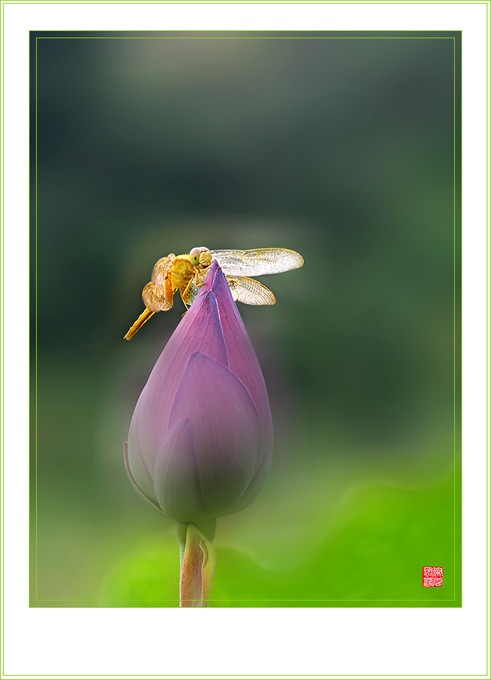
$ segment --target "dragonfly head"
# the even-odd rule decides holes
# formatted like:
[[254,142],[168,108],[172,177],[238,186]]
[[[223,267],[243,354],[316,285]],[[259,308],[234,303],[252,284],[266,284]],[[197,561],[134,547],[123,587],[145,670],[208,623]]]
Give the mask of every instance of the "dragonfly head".
[[212,256],[210,250],[205,247],[194,247],[190,252],[190,261],[193,266],[201,265],[203,267],[207,267],[211,264],[212,260]]

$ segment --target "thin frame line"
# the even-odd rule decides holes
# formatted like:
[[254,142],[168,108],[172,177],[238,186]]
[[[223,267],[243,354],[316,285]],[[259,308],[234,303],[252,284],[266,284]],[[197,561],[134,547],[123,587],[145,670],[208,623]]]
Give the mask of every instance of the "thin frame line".
[[448,36],[396,36],[392,37],[386,36],[366,36],[362,37],[354,36],[266,36],[161,36],[55,36],[38,36],[36,40],[119,40],[160,40],[164,39],[173,40],[276,40],[327,40],[331,39],[342,40],[358,40],[362,39],[371,40],[378,40],[382,39],[393,40],[409,39],[424,40],[455,40],[455,38]]
[[455,177],[456,169],[456,144],[455,140],[456,126],[456,67],[455,38],[453,44],[453,149],[453,303],[453,404],[453,461],[454,465],[453,484],[453,511],[454,545],[453,555],[454,561],[453,565],[454,573],[454,598],[455,600],[456,577],[456,475],[456,372],[456,193],[456,181]]
[[4,217],[4,149],[4,85],[5,80],[4,75],[4,7],[2,3],[1,21],[2,27],[1,31],[2,39],[2,72],[1,95],[1,130],[2,152],[1,169],[2,167],[1,192],[2,209],[1,248],[2,251],[1,260],[2,271],[1,276],[1,285],[2,289],[1,296],[2,300],[1,321],[1,372],[2,376],[1,395],[2,402],[1,409],[1,420],[2,474],[2,581],[1,585],[2,597],[2,612],[1,616],[2,622],[2,672],[4,675],[4,632],[5,628],[4,621],[5,614],[3,604],[4,600],[4,592],[5,576],[3,566],[3,560],[5,553],[5,538],[4,523],[5,511],[4,500],[5,496],[4,491],[4,404],[4,332],[4,285],[5,281],[4,274],[4,226],[5,222]]
[[[276,38],[280,39],[289,38],[288,33],[333,33],[337,32],[356,33],[361,35],[341,36],[330,35],[320,36],[297,36],[298,38],[311,39],[317,38],[322,39],[336,38],[371,39],[395,38],[393,39],[428,38],[437,39],[441,37],[454,40],[456,34],[462,34],[462,30],[454,30],[442,29],[435,31],[423,30],[411,32],[431,35],[411,36],[404,35],[392,36],[384,36],[380,35],[364,36],[363,33],[407,33],[412,31],[382,29],[375,31],[360,30],[330,31],[322,29],[251,29],[247,31],[240,29],[201,29],[190,31],[167,31],[179,33],[266,33],[284,33],[284,36],[267,36],[271,39]],[[160,30],[117,30],[84,29],[77,31],[66,31],[56,30],[52,33],[103,33],[107,35],[102,37],[112,37],[108,34],[121,33],[136,33],[140,34],[151,33],[160,33],[165,32]],[[165,36],[159,35],[149,36],[139,35],[129,36],[122,35],[113,37],[144,39],[145,38],[175,39],[180,38],[201,38],[218,39],[220,36],[175,36],[169,35]],[[85,39],[98,36],[86,35],[54,36],[60,38],[76,38]],[[48,33],[48,30],[31,30],[30,33]],[[248,36],[233,35],[228,37],[235,39]],[[38,40],[48,37],[50,35],[37,35]],[[434,33],[447,33],[452,35],[438,36]]]
[[[312,599],[280,598],[250,598],[248,599],[234,599],[232,602],[428,602],[432,603],[445,602],[454,602],[456,598],[452,599],[431,600],[427,599],[404,600],[382,599],[322,599],[318,598]],[[141,599],[107,600],[105,599],[71,599],[67,598],[53,599],[39,599],[38,602],[117,602],[121,603],[130,602],[145,602],[149,603],[166,602],[177,602],[179,597],[155,600]],[[218,600],[210,597],[210,602],[230,602],[230,599]],[[200,600],[194,600],[190,599],[189,601],[202,601]],[[39,607],[43,609],[49,607]]]
[[[454,472],[454,482],[453,505],[454,510],[453,581],[453,599],[415,600],[357,599],[353,600],[337,599],[307,599],[281,598],[234,600],[232,602],[424,602],[428,603],[455,602],[456,580],[456,466],[455,447],[456,438],[455,407],[456,382],[455,319],[455,272],[456,268],[455,251],[455,207],[456,203],[455,190],[455,73],[455,36],[287,36],[130,36],[36,36],[35,40],[36,50],[36,66],[35,70],[36,84],[36,114],[35,133],[36,137],[35,154],[35,246],[36,306],[36,333],[35,337],[36,347],[35,355],[36,359],[35,384],[36,411],[35,420],[36,444],[35,448],[36,458],[36,592],[35,602],[108,602],[108,600],[89,599],[61,599],[38,598],[38,446],[37,435],[38,425],[37,402],[38,386],[37,377],[37,362],[38,356],[37,343],[38,339],[37,330],[38,311],[37,306],[37,287],[38,265],[37,259],[38,221],[37,168],[38,164],[37,131],[38,119],[38,52],[37,48],[38,40],[55,39],[100,39],[172,39],[261,39],[272,40],[303,39],[307,40],[318,39],[322,40],[329,39],[389,39],[393,40],[406,39],[437,39],[453,41],[453,93],[454,97],[453,118],[453,202],[454,224],[454,251],[453,255],[454,275],[454,364],[453,368],[454,396],[454,450],[453,454]],[[173,599],[153,600],[153,602],[173,602]],[[152,602],[152,600],[129,600],[131,601]]]
[[[93,2],[61,3],[42,3],[45,4],[137,4],[135,3],[99,3]],[[206,4],[204,3],[182,2],[184,3],[140,3],[143,4]],[[301,4],[299,3],[254,3],[235,3],[238,4]],[[465,4],[463,3],[399,3],[402,4]],[[489,278],[489,252],[487,246],[487,281]],[[489,297],[486,289],[486,296],[487,304],[486,315],[487,321],[489,321],[488,304]],[[35,4],[37,3],[15,3],[11,2],[7,3],[2,3],[2,18],[4,13],[3,4]],[[486,105],[487,116],[488,114],[488,83],[486,83],[487,98]],[[2,229],[2,265],[3,263],[3,253],[4,235]],[[487,322],[486,333],[487,343],[489,336],[489,326]],[[380,675],[374,676],[368,675],[363,677],[390,677],[378,674]],[[340,3],[304,3],[307,4],[342,4]],[[488,235],[489,233],[487,229],[486,234],[486,242],[488,247],[489,242]],[[467,4],[486,4],[486,18],[487,16],[487,3],[464,3]],[[2,303],[3,301],[3,285],[4,277],[2,272]],[[444,677],[442,675],[435,676],[431,675],[416,677]],[[486,193],[486,200],[487,210],[489,210],[488,196]],[[488,140],[488,127],[486,122],[486,139]],[[486,353],[486,366],[489,367],[487,351]],[[480,673],[479,675],[472,675],[466,677],[483,677]],[[4,383],[2,376],[2,398],[3,396]],[[488,179],[488,164],[486,164],[486,176]],[[3,408],[3,399],[2,402],[2,424],[4,415]],[[487,419],[486,428],[489,437],[489,428]],[[2,193],[4,188],[3,173],[2,175]],[[489,57],[488,39],[487,35],[487,53]],[[3,152],[2,154],[2,171],[4,166]],[[2,304],[2,331],[3,329],[3,306]],[[2,80],[2,105],[3,101],[3,78]],[[2,119],[2,143],[3,141],[3,117]],[[3,343],[2,345],[2,368],[3,366]],[[488,391],[485,398],[488,405]],[[119,677],[115,675],[107,675],[106,677]],[[452,676],[446,675],[445,677],[461,677],[456,675]],[[4,63],[2,58],[2,78],[3,76],[3,65]],[[487,383],[489,388],[489,377],[487,374]],[[363,3],[344,3],[347,4],[365,4]],[[486,64],[486,73],[488,73],[488,64]],[[396,676],[392,675],[391,677],[408,677],[406,676]],[[486,526],[488,526],[488,516],[486,519]],[[2,429],[2,445],[3,443],[3,427]],[[223,4],[221,3],[205,3],[208,4]],[[292,676],[287,677],[306,677],[304,676]],[[228,676],[231,677],[246,677],[244,676]],[[4,213],[2,203],[2,218]],[[155,675],[142,677],[157,677]],[[2,25],[2,39],[3,37],[3,23]],[[2,42],[2,56],[4,46]],[[3,474],[2,476],[2,490],[3,488]],[[340,677],[354,677],[341,675]],[[384,3],[370,3],[373,4],[386,4]],[[21,677],[19,674],[12,677]],[[68,677],[80,677],[78,676],[65,676]],[[319,676],[306,676],[309,677],[321,677]],[[2,460],[2,472],[3,470],[3,458]],[[284,677],[282,676],[270,676],[273,677]],[[135,677],[133,676],[122,676],[125,677]],[[488,460],[486,463],[488,470]],[[43,678],[49,676],[39,676]],[[188,676],[178,676],[181,677],[190,677]],[[210,675],[205,677],[214,677]],[[88,676],[92,678],[97,676]],[[171,676],[162,676],[166,678]],[[489,148],[488,150],[488,158],[489,156]],[[3,498],[2,500],[2,508],[3,506]],[[487,545],[488,543],[488,535],[487,537]],[[2,609],[2,617],[3,615],[3,607]]]
[[[39,674],[34,677],[60,677],[64,678],[69,677],[113,677],[117,678],[124,677],[134,678],[147,677],[167,677],[171,678],[176,677],[196,678],[205,677],[234,677],[239,678],[258,677],[262,678],[277,677],[281,678],[285,677],[292,678],[324,678],[322,677],[337,678],[341,677],[357,679],[361,677],[372,677],[377,678],[381,677],[394,678],[422,677],[423,678],[445,678],[454,677],[458,678],[481,677],[486,677],[487,674],[411,674],[407,675],[387,674],[368,674],[364,675],[348,674],[271,674],[266,676],[262,674],[251,674],[202,674],[198,675],[192,674],[174,674],[170,675],[162,674],[109,674],[105,675],[93,674],[83,674],[83,676],[79,676],[60,674]],[[26,677],[26,674],[9,674],[8,677]]]
[[[361,1],[331,2],[327,1],[311,2],[292,2],[288,0],[275,2],[265,2],[260,0],[247,2],[241,1],[233,2],[234,5],[305,5],[321,5],[325,4],[334,5],[384,5],[388,4],[407,5],[487,5],[487,2],[456,2],[452,0],[443,0],[440,2],[426,2],[423,0],[419,2],[402,2],[391,0],[384,0],[376,2],[370,2],[370,0]],[[211,2],[204,0],[200,2],[184,0],[181,2],[168,2],[157,0],[154,2],[129,2],[124,0],[111,2],[98,2],[97,0],[84,2],[79,1],[75,2],[70,2],[70,0],[60,0],[60,2],[23,2],[19,0],[19,2],[2,2],[2,4],[21,5],[31,4],[36,5],[55,4],[53,5],[72,4],[84,4],[111,5],[115,4],[132,5],[180,5],[185,4],[208,5],[225,5],[233,3],[226,0],[219,2]]]
[[[486,275],[486,447],[487,451],[486,460],[486,470],[487,490],[488,492],[490,479],[489,471],[490,436],[489,427],[489,421],[490,417],[489,404],[490,375],[489,370],[489,353],[491,350],[489,343],[489,330],[490,326],[489,305],[489,287],[490,283],[489,272],[490,243],[489,238],[490,223],[489,202],[489,163],[490,159],[489,155],[490,151],[489,146],[489,126],[490,122],[489,115],[489,30],[488,3],[486,3],[486,147],[487,151],[486,166]],[[486,638],[489,642],[489,528],[489,495],[487,491],[486,532],[486,569],[488,576],[486,580]],[[486,673],[489,673],[489,648],[486,644]]]
[[35,92],[35,278],[35,380],[35,509],[36,513],[35,524],[35,550],[36,572],[35,584],[36,600],[38,599],[38,406],[37,402],[38,392],[38,288],[37,284],[38,280],[38,181],[37,173],[38,167],[38,82],[37,78],[38,72],[37,38],[35,44],[35,77],[36,81]]
[[[105,2],[50,2],[45,4],[136,4],[138,3],[123,2],[119,3]],[[465,4],[486,5],[486,21],[488,12],[487,3],[478,3],[474,2],[458,3],[450,2],[444,3],[408,2],[398,4]],[[489,281],[489,252],[488,248],[489,244],[489,217],[487,218],[488,226],[486,233],[487,255],[486,261],[487,269],[487,281]],[[163,2],[139,3],[141,4],[229,4],[227,3],[209,3],[187,2],[177,3],[171,2],[167,3]],[[489,338],[489,313],[488,306],[489,296],[487,288],[486,293],[487,306],[486,311],[487,324],[486,329],[486,339],[488,344]],[[3,104],[4,82],[3,76],[4,70],[4,42],[2,42],[2,114],[3,112]],[[272,2],[268,3],[252,2],[247,3],[243,2],[242,1],[234,4],[299,4],[301,3],[286,2],[276,3]],[[14,5],[15,4],[39,4],[41,3],[21,2],[2,2],[2,20],[4,15],[4,4]],[[4,281],[4,273],[2,269],[2,332],[3,330],[4,313],[3,309],[4,291],[3,285]],[[4,417],[3,400],[4,388],[3,371],[2,373],[2,426]],[[2,153],[2,196],[3,198],[4,184],[3,173],[4,163],[3,150]],[[4,234],[2,228],[2,267],[4,260]],[[316,2],[307,2],[302,4],[340,4],[342,3]],[[486,102],[486,112],[488,117],[488,100],[489,94],[487,81],[486,86],[487,97]],[[102,677],[137,677],[135,676],[105,675]],[[389,677],[381,674],[376,675],[367,675],[363,677]],[[489,215],[489,207],[488,194],[486,194],[487,215]],[[2,115],[2,145],[4,137],[4,124]],[[415,677],[443,677],[442,675],[427,675]],[[486,424],[487,436],[489,439],[489,425],[487,419]],[[295,676],[291,675],[286,677],[321,677],[317,675],[313,676]],[[487,55],[489,58],[488,34],[486,39],[487,47]],[[4,354],[3,342],[2,344],[2,369],[4,364],[3,360]],[[486,121],[486,139],[488,142],[488,125]],[[489,178],[488,167],[488,161],[486,164],[486,177]],[[486,350],[486,365],[489,370],[488,355]],[[489,388],[489,374],[487,369],[487,387]],[[482,677],[481,673],[478,675],[470,675],[466,677]],[[444,677],[462,677],[457,675],[445,675]],[[4,439],[3,427],[2,428],[2,448]],[[220,676],[221,677],[245,677],[247,676],[228,676]],[[141,677],[159,677],[161,676],[149,675]],[[2,202],[2,219],[4,215],[4,208]],[[346,2],[345,4],[366,4],[364,3],[352,3]],[[489,403],[487,390],[486,397],[486,403]],[[408,677],[404,676],[391,675],[391,677]],[[488,62],[486,65],[486,72],[488,75]],[[2,23],[2,41],[3,39],[3,21]],[[486,521],[487,528],[489,520],[487,516]],[[349,676],[341,675],[338,677],[355,677]],[[489,419],[489,409],[487,409],[487,416]],[[41,677],[52,677],[43,674]],[[81,677],[79,676],[62,676],[65,677]],[[2,474],[3,472],[3,458],[2,456]],[[2,548],[4,544],[4,540],[2,536]],[[19,675],[14,675],[11,677],[22,677]],[[385,3],[369,3],[372,4],[387,4]],[[2,491],[3,487],[3,473],[2,475]],[[285,677],[280,675],[271,677]],[[2,580],[2,593],[3,591],[3,578]],[[487,153],[489,159],[489,147]],[[486,465],[488,471],[488,459]],[[3,606],[2,608],[2,620],[3,618]],[[192,677],[190,676],[178,676],[181,677]],[[4,508],[2,499],[2,510]],[[488,546],[488,535],[486,538]],[[205,677],[215,677],[211,675]]]

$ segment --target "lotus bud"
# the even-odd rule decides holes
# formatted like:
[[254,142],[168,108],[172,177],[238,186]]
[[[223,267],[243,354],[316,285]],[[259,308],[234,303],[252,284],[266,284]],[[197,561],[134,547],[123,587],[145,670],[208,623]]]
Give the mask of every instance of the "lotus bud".
[[219,516],[236,512],[246,507],[259,492],[270,466],[272,450],[272,420],[265,383],[257,358],[230,291],[226,278],[215,260],[191,308],[186,314],[159,357],[139,398],[131,421],[128,440],[124,448],[125,463],[129,477],[137,491],[162,513],[185,526],[192,522],[210,542],[214,532],[214,520]]

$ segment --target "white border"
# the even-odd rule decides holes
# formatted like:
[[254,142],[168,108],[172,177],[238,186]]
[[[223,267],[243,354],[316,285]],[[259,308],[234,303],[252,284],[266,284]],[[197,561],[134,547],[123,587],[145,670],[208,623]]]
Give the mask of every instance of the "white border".
[[[483,369],[486,347],[485,300],[486,203],[486,117],[485,110],[486,24],[484,4],[360,5],[231,5],[55,5],[35,4],[5,4],[5,151],[5,320],[16,320],[4,326],[5,376],[5,532],[4,673],[32,678],[42,675],[136,675],[154,674],[177,675],[290,674],[363,675],[485,676],[486,575],[485,570],[486,502],[484,483],[486,476],[486,377]],[[188,610],[129,609],[29,609],[27,597],[28,569],[27,541],[28,477],[28,368],[24,361],[28,353],[27,312],[19,313],[19,300],[28,300],[27,282],[23,277],[28,247],[28,30],[145,30],[157,28],[161,30],[239,30],[251,29],[298,30],[463,30],[464,55],[463,66],[463,208],[463,388],[464,508],[464,605],[462,609],[262,609]]]

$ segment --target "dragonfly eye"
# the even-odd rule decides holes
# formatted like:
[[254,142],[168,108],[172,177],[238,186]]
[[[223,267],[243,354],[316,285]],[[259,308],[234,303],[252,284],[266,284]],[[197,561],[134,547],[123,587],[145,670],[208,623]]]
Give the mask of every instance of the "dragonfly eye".
[[199,262],[201,266],[206,267],[210,266],[212,262],[212,256],[211,252],[207,249],[203,249],[199,257]]
[[193,266],[197,266],[200,265],[206,267],[210,265],[212,260],[211,252],[205,247],[194,247],[190,252],[190,261]]

